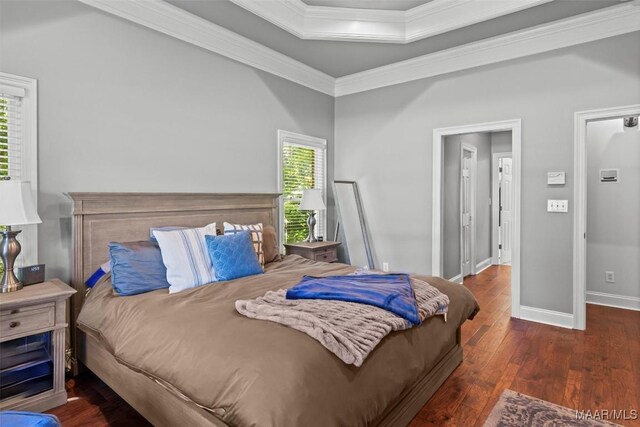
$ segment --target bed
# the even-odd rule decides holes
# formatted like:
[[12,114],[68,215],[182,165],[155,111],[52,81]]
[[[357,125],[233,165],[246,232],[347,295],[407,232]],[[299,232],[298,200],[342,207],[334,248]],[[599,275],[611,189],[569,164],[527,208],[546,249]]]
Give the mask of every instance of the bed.
[[270,290],[291,287],[304,275],[348,274],[354,267],[341,264],[320,263],[293,256],[266,266],[265,274],[202,287],[170,295],[164,289],[133,297],[114,297],[108,282],[100,283],[86,297],[84,282],[107,258],[106,244],[110,241],[147,240],[151,226],[201,226],[213,222],[276,224],[277,194],[71,193],[74,227],[73,286],[79,291],[72,302],[72,345],[75,365],[90,369],[155,426],[299,425],[400,426],[408,423],[462,360],[460,325],[478,310],[477,302],[464,287],[438,278],[422,277],[449,296],[451,301],[447,323],[440,317],[432,317],[416,328],[387,335],[359,369],[344,363],[307,335],[278,324],[244,318],[235,311],[233,302],[238,299],[255,298]]

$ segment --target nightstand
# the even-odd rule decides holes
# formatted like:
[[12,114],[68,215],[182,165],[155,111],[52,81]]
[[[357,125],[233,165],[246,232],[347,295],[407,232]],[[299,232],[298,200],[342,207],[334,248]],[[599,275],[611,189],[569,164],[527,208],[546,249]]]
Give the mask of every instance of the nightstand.
[[21,290],[0,295],[0,410],[17,410],[41,412],[66,403],[67,395],[65,388],[65,343],[67,322],[66,300],[76,291],[61,281],[54,279],[38,284],[25,286]]
[[287,255],[295,254],[311,260],[326,262],[337,262],[337,248],[341,243],[339,242],[325,241],[323,242],[315,242],[311,243],[305,242],[293,243],[285,244],[286,252]]

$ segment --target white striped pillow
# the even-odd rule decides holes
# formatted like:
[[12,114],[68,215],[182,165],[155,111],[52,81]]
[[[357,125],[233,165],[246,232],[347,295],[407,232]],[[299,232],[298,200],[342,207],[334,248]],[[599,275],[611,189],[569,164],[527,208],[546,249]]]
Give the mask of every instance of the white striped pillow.
[[250,231],[253,244],[261,266],[265,267],[264,266],[263,238],[263,227],[262,223],[247,225],[233,224],[224,222],[224,233],[225,235],[238,233],[242,231]]
[[163,261],[167,270],[167,280],[170,285],[169,292],[174,293],[216,281],[215,272],[206,246],[205,235],[216,235],[216,224],[212,223],[204,227],[166,231],[154,230],[153,233],[160,247]]

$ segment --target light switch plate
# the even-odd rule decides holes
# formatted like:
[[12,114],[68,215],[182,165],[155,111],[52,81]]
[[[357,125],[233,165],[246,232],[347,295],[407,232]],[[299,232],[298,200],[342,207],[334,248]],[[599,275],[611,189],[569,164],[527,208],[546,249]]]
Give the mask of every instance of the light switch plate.
[[567,213],[568,211],[568,200],[547,200],[547,212],[558,213]]

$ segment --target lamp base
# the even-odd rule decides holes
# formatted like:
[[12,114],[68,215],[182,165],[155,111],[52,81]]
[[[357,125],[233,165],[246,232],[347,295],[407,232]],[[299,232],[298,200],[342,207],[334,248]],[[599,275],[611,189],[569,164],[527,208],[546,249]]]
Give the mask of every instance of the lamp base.
[[[0,289],[0,293],[7,293],[17,291],[22,289],[23,287],[23,283],[18,280],[13,273],[12,271],[8,276],[12,276],[13,274],[13,278],[9,277],[8,277],[7,284],[3,284],[1,288]],[[8,275],[7,274],[6,270],[3,274],[4,275]],[[4,280],[4,276],[3,275],[3,280]]]
[[309,215],[307,220],[308,230],[308,236],[305,240],[304,242],[308,242],[311,243],[316,242],[318,241],[316,237],[315,236],[315,224],[316,226],[315,212],[313,211],[309,211]]
[[8,225],[6,231],[0,232],[2,239],[0,242],[0,254],[4,267],[4,271],[0,283],[0,293],[6,293],[16,291],[22,289],[23,283],[17,279],[14,273],[14,262],[21,250],[21,246],[16,237],[21,231],[20,230],[12,231]]

